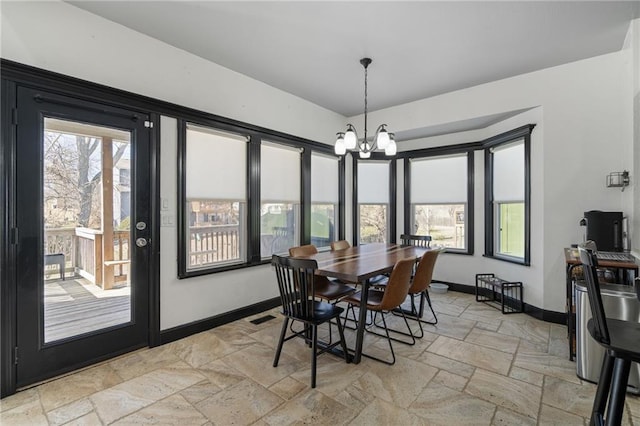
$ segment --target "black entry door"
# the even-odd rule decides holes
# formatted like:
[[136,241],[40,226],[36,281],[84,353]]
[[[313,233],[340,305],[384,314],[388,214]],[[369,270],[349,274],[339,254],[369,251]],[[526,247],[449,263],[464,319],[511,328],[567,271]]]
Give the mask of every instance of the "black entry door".
[[149,332],[150,175],[150,145],[149,116],[137,112],[19,86],[17,92],[17,136],[15,172],[17,247],[16,265],[17,279],[17,349],[16,384],[18,388],[147,345]]

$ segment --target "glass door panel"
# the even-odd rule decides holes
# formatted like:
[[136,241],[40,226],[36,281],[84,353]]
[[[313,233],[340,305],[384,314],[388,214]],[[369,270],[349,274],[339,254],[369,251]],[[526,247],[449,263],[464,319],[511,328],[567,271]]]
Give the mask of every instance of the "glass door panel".
[[43,175],[44,273],[44,344],[50,343],[131,322],[131,296],[133,283],[130,276],[131,212],[130,172],[131,168],[131,133],[127,131],[54,118],[45,118],[43,141]]

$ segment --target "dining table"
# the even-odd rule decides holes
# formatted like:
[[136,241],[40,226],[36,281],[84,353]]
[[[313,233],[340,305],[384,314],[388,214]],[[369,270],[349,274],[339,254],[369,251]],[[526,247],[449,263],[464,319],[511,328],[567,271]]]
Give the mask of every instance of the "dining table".
[[418,259],[431,248],[394,244],[396,243],[370,243],[356,246],[341,250],[321,252],[304,257],[316,260],[318,265],[316,274],[332,278],[336,278],[346,282],[362,284],[362,296],[359,308],[359,318],[356,333],[356,342],[352,362],[358,364],[361,359],[366,318],[368,292],[372,278],[392,271],[397,261],[409,258]]

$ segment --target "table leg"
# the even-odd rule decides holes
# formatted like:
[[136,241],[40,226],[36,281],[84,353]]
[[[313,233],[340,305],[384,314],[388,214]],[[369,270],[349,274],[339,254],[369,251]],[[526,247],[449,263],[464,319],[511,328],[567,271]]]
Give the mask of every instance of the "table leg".
[[567,264],[566,271],[566,299],[567,321],[567,329],[569,344],[569,360],[572,361],[574,360],[574,352],[573,341],[575,334],[575,327],[573,313],[573,287],[572,272],[574,268],[581,265],[573,264]]
[[363,342],[364,334],[366,323],[366,308],[368,299],[369,279],[367,279],[363,284],[361,300],[360,306],[359,319],[358,326],[356,334],[356,343],[354,356],[353,361],[354,364],[359,364],[361,359]]

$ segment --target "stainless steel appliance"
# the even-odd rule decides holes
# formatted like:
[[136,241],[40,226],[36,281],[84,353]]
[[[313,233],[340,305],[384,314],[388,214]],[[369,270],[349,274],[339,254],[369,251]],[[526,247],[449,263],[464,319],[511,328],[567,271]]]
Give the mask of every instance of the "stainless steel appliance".
[[[576,306],[576,363],[577,377],[597,384],[599,377],[605,350],[590,335],[587,329],[587,323],[592,316],[586,287],[578,283],[574,286]],[[615,284],[601,284],[601,294],[606,317],[621,320],[640,322],[640,303],[633,287]],[[640,394],[640,365],[632,362],[627,391],[636,394]]]

